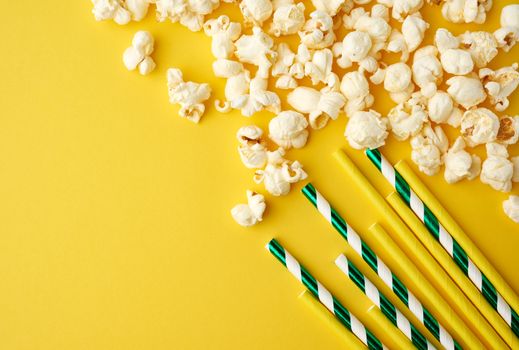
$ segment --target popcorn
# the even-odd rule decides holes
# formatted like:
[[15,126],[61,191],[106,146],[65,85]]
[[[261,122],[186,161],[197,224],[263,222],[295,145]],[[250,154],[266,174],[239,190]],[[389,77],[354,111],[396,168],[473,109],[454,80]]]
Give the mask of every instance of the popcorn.
[[480,178],[482,182],[489,185],[495,190],[503,192],[510,192],[512,187],[513,165],[511,161],[507,159],[508,157],[508,153],[506,146],[495,143],[489,143],[486,145],[487,153],[487,159],[483,163]]
[[241,0],[239,6],[242,13],[244,19],[244,23],[247,25],[262,26],[263,22],[270,18],[272,14],[273,10],[273,6],[271,0]]
[[370,148],[371,149],[377,148],[383,145],[388,135],[387,129],[388,127],[388,122],[386,118],[381,118],[380,114],[373,110],[367,111],[357,111],[351,116],[346,127],[345,134],[344,134],[351,147],[358,149]]
[[126,68],[131,71],[136,69],[137,66],[141,75],[146,75],[153,71],[156,65],[152,58],[150,56],[154,49],[154,40],[152,35],[146,31],[138,31],[134,36],[131,47],[127,48],[123,54],[123,62]]
[[[190,30],[195,32],[201,30],[204,22],[204,17],[214,11],[220,5],[220,0],[198,0],[194,1],[184,0],[148,0],[152,3],[156,3],[156,14],[158,22],[163,22],[169,19],[171,22],[176,23],[178,22]],[[230,0],[225,1],[229,2]]]
[[297,111],[304,114],[309,114],[309,120],[310,126],[314,129],[321,129],[328,123],[329,119],[336,120],[341,109],[345,103],[345,98],[341,93],[333,91],[319,91],[315,89],[307,87],[298,87],[290,92],[287,97],[287,102]]
[[334,43],[333,49],[334,55],[338,57],[337,64],[342,68],[347,68],[352,66],[352,63],[359,63],[367,57],[372,47],[372,42],[368,33],[360,31],[352,31],[345,36],[342,42]]
[[518,142],[519,136],[519,116],[511,117],[505,116],[499,120],[500,126],[496,137],[496,141],[502,144],[512,145]]
[[[423,41],[425,32],[430,25],[422,19],[420,14],[418,13],[416,14],[407,16],[402,24],[402,32],[407,48],[407,52],[412,52],[416,50],[420,45]],[[395,7],[393,7],[393,14],[395,10]],[[413,0],[416,2],[418,0]]]
[[396,93],[401,92],[406,90],[410,84],[412,84],[411,80],[412,74],[410,67],[406,63],[400,62],[388,66],[385,72],[384,83],[384,89],[391,93]]
[[496,40],[493,35],[487,32],[483,31],[478,31],[474,32],[467,32],[461,35],[460,34],[461,47],[469,51],[473,60],[477,67],[480,68],[487,66],[489,62],[493,60],[496,56],[498,52],[497,48],[498,44]]
[[402,22],[407,17],[413,14],[418,12],[422,7],[425,1],[422,0],[394,0],[392,8],[392,17],[398,21]]
[[271,37],[267,34],[259,27],[254,27],[252,35],[242,35],[235,43],[236,50],[235,54],[239,61],[252,64],[258,67],[257,76],[267,79],[269,76],[269,71],[276,54],[274,50],[272,50],[274,43]]
[[332,51],[329,49],[323,49],[319,50],[315,50],[311,55],[311,59],[305,63],[304,68],[305,76],[310,77],[313,85],[316,85],[321,82],[327,82],[331,75],[336,73],[332,73],[333,55]]
[[519,4],[513,4],[505,6],[502,10],[500,20],[501,27],[493,34],[498,43],[498,47],[502,49],[507,52],[512,48],[519,39]]
[[292,111],[283,111],[271,120],[269,124],[269,137],[279,146],[285,149],[296,148],[302,148],[306,144],[309,133],[307,129],[308,123],[302,114]]
[[465,75],[469,73],[473,70],[474,64],[470,53],[464,50],[460,49],[448,49],[441,53],[440,59],[443,69],[448,73],[455,75]]
[[481,24],[485,22],[486,18],[486,13],[492,8],[492,0],[446,0],[443,2],[442,13],[444,18],[453,23],[474,23]]
[[476,108],[465,112],[461,120],[461,133],[469,146],[473,147],[477,145],[496,141],[500,123],[498,117],[491,111],[485,108]]
[[[235,77],[229,78],[227,84],[234,78],[238,80],[234,91],[227,93],[227,85],[226,88],[226,96],[232,108],[241,110],[242,115],[249,117],[256,113],[265,109],[274,113],[280,113],[280,100],[278,95],[271,91],[267,91],[268,80],[258,76],[257,76],[250,80],[248,71],[247,71]],[[225,113],[227,109],[228,103],[226,103],[222,109]]]
[[419,49],[414,53],[412,68],[413,80],[421,89],[422,94],[427,97],[431,97],[437,91],[437,85],[441,83],[443,76],[443,71],[442,66],[437,57],[438,50],[433,46],[426,46]]
[[462,137],[458,137],[452,146],[445,155],[443,160],[445,164],[445,168],[444,177],[447,183],[452,184],[465,179],[472,180],[478,176],[481,170],[481,160],[477,155],[472,155],[465,151],[465,143]]
[[[347,13],[353,6],[353,0],[312,0],[312,4],[317,10],[325,12],[332,17],[336,15],[343,8]],[[358,0],[354,2],[358,3],[360,2],[367,3],[372,0],[367,1],[365,0]]]
[[209,98],[211,94],[211,89],[209,85],[205,83],[201,84],[189,81],[187,82],[184,81],[182,72],[176,68],[170,68],[167,72],[167,82],[169,98],[170,103],[176,103],[180,105],[179,115],[193,122],[198,123],[205,110],[205,106],[203,102]]
[[293,4],[293,0],[289,0],[289,4],[284,4],[278,7],[275,11],[273,17],[273,21],[270,28],[270,33],[277,37],[284,35],[288,35],[297,33],[301,29],[305,22],[305,18],[304,13],[305,8],[304,4],[300,2],[296,4]]
[[264,212],[266,208],[265,200],[263,195],[254,192],[250,190],[247,190],[247,198],[248,204],[239,204],[232,208],[231,213],[232,217],[238,224],[242,226],[249,227],[254,225],[262,220]]
[[419,134],[415,136],[411,140],[412,151],[411,155],[413,162],[418,165],[420,171],[430,176],[435,175],[439,170],[442,163],[442,155],[448,150],[448,139],[440,126],[433,127],[430,125],[425,125]]
[[293,53],[287,43],[281,43],[277,45],[276,60],[272,68],[271,73],[273,77],[278,77],[276,83],[276,87],[280,89],[293,89],[298,86],[298,82],[296,80],[302,79],[305,75],[305,68],[304,70],[305,63],[309,61],[311,57],[309,50],[303,45],[299,45],[298,52],[297,54]]
[[511,195],[510,195],[509,199],[504,201],[503,204],[503,209],[506,215],[512,220],[516,223],[519,223],[519,196]]
[[369,88],[369,84],[363,73],[359,71],[352,71],[354,72],[349,72],[344,75],[340,86],[340,90],[347,100],[345,111],[348,116],[352,115],[357,111],[363,110],[371,107],[374,101],[374,97],[370,93]]
[[278,150],[267,153],[267,165],[264,170],[256,170],[254,177],[254,181],[259,184],[263,182],[266,190],[274,196],[280,196],[288,194],[292,184],[307,178],[307,175],[304,171],[301,164],[297,161],[292,162],[284,159],[285,152],[281,147]]
[[488,68],[484,68],[479,71],[479,77],[482,81],[491,103],[497,111],[503,111],[508,108],[509,104],[508,97],[515,91],[519,84],[519,79],[518,64],[516,62],[511,66],[501,68],[495,71]]
[[206,35],[212,37],[211,50],[213,55],[217,58],[222,59],[226,59],[231,57],[235,51],[235,47],[233,42],[239,38],[241,34],[241,24],[236,22],[231,22],[228,16],[222,15],[215,19],[210,19],[204,23],[203,28]]
[[380,16],[380,12],[377,11],[375,5],[372,9],[372,14],[367,13],[363,8],[355,8],[348,14],[343,16],[343,24],[346,29],[352,29],[368,33],[372,42],[372,46],[371,55],[376,55],[381,50],[386,47],[386,43],[391,33],[391,28],[385,16]]
[[298,33],[302,44],[311,49],[322,49],[331,46],[335,40],[335,35],[333,31],[333,20],[331,16],[324,11],[316,10],[310,14],[310,18],[305,23],[302,28]]
[[454,36],[451,32],[443,28],[438,28],[435,34],[434,40],[434,44],[437,48],[440,53],[442,53],[450,49],[455,49],[459,48],[460,43],[459,39]]
[[149,5],[149,0],[92,0],[93,6],[94,6],[92,12],[96,20],[99,21],[113,19],[117,24],[122,25],[129,23],[131,20],[138,21],[142,20],[146,16]]
[[244,71],[244,65],[239,62],[223,58],[220,58],[213,62],[212,66],[215,77],[230,78],[239,74]]
[[447,91],[451,96],[456,103],[462,106],[466,109],[468,109],[477,105],[482,102],[486,99],[486,94],[484,90],[483,86],[480,80],[476,78],[469,76],[456,76],[447,80],[446,82],[449,87]]
[[401,53],[400,61],[405,62],[409,59],[409,50],[405,39],[403,34],[396,28],[392,28],[391,33],[385,48],[386,51],[394,53]]
[[238,150],[242,163],[248,168],[263,168],[267,161],[267,154],[266,143],[262,136],[263,136],[263,131],[258,127],[254,125],[246,126],[240,128],[237,133],[237,138],[239,142]]
[[513,164],[513,174],[512,181],[515,182],[519,182],[519,156],[515,156],[517,157],[512,157],[511,160]]
[[392,132],[397,140],[402,141],[418,134],[422,128],[423,124],[427,121],[427,114],[422,100],[423,100],[419,93],[415,93],[412,98],[405,102],[401,103],[394,107],[389,111],[388,118]]
[[454,107],[453,102],[449,94],[445,92],[441,91],[437,91],[427,102],[427,108],[430,120],[436,123],[442,123],[447,122],[451,115]]

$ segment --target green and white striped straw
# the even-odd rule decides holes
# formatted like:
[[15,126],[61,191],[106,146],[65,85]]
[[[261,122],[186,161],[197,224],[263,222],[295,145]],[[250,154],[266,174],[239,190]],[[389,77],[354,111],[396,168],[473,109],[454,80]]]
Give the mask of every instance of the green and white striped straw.
[[373,251],[347,223],[329,203],[322,194],[317,191],[313,185],[309,183],[301,190],[305,196],[348,243],[363,259],[368,265],[394,293],[409,309],[413,314],[429,331],[442,345],[446,350],[462,350],[461,346],[447,331],[405,285]]
[[418,349],[423,350],[436,349],[410,322],[376,287],[375,285],[360,272],[352,262],[347,260],[345,256],[341,254],[336,260],[336,264],[342,272],[344,272],[382,312],[413,344]]
[[439,220],[411,188],[401,175],[388,161],[377,148],[372,150],[366,150],[366,155],[398,193],[405,203],[424,224],[427,229],[453,259],[458,266],[482,294],[485,299],[492,306],[511,328],[516,337],[519,337],[519,316],[515,310],[509,305],[486,276],[474,263],[462,247],[442,225]]
[[266,248],[287,268],[289,272],[311,292],[339,321],[371,350],[388,350],[379,339],[378,339],[351,313],[316,279],[287,251],[274,238],[267,244]]

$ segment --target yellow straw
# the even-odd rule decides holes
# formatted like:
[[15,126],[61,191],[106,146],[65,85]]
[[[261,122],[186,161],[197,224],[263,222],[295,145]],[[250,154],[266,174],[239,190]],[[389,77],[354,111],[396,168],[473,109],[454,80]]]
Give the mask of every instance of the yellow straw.
[[478,268],[489,278],[492,283],[507,302],[514,310],[519,310],[519,297],[489,262],[474,243],[470,239],[447,211],[443,207],[435,197],[420,180],[405,161],[400,161],[394,166],[409,184],[413,190],[436,216],[440,222],[447,230],[460,244],[470,257]]
[[[447,274],[425,249],[409,229],[400,219],[385,200],[369,182],[343,151],[338,151],[333,154],[347,172],[348,176],[375,206],[384,219],[393,229],[394,236],[413,262],[423,271],[427,271],[428,275],[433,281],[434,286],[448,295],[453,309],[460,315],[464,322],[470,324],[473,330],[477,330],[486,348],[497,349],[508,349],[505,344],[495,331],[481,316],[475,307],[469,302],[461,291],[455,284],[451,283]],[[426,305],[436,316],[445,318],[445,325],[451,328],[461,341],[466,341],[472,337],[462,335],[462,331],[458,329],[461,323],[454,321],[454,314],[439,314],[447,308],[438,309],[438,297],[432,299],[426,298]],[[416,272],[404,270],[407,276],[400,276],[406,278],[406,282],[414,293],[429,297],[437,293],[433,287],[422,278],[418,284],[412,278],[418,276]],[[400,266],[405,269],[406,264]],[[479,345],[473,348],[481,348]]]

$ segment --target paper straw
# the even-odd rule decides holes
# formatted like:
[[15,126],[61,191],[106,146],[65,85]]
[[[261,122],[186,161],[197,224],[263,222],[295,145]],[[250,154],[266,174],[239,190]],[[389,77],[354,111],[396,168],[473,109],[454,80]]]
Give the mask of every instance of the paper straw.
[[487,277],[474,263],[462,247],[442,225],[437,218],[432,212],[414,192],[400,174],[377,149],[373,150],[366,150],[366,155],[383,175],[403,199],[406,204],[424,224],[426,228],[455,261],[457,265],[478,289],[490,305],[494,308],[510,327],[516,336],[519,336],[519,316],[515,310],[511,308]]
[[323,195],[317,191],[313,185],[309,182],[302,190],[303,194],[332,225],[353,249],[368,265],[394,293],[410,310],[417,318],[443,346],[446,350],[460,350],[462,348],[436,319],[408,289],[405,285],[373,251],[360,237],[356,231],[350,226],[347,223],[329,203]]
[[394,168],[398,171],[413,190],[436,216],[443,225],[469,254],[472,259],[479,268],[485,273],[514,310],[519,310],[519,297],[506,282],[497,271],[490,263],[476,245],[472,241],[463,230],[435,197],[420,180],[405,161],[401,160],[395,164]]
[[339,321],[371,350],[388,349],[351,313],[316,279],[287,251],[273,238],[266,247],[288,270],[291,274],[307,288]]
[[[429,308],[435,309],[456,332],[459,340],[463,342],[465,347],[471,349],[508,349],[507,345],[456,285],[448,282],[450,279],[445,270],[443,270],[391,207],[343,151],[339,150],[333,154],[339,164],[344,168],[349,183],[359,188],[362,192],[371,202],[383,219],[392,229],[393,239],[397,239],[400,247],[405,251],[405,256],[399,248],[395,251],[414,263],[399,263],[399,267],[403,270],[409,284],[422,293],[429,302]],[[448,297],[452,308],[456,312],[450,312],[451,309],[443,299],[438,290],[442,290],[442,295]],[[425,273],[434,286],[427,279],[417,277],[418,268]],[[468,327],[477,334],[484,344],[482,345],[468,329]],[[459,319],[458,314],[462,317],[463,321]]]
[[336,260],[335,262],[339,269],[349,277],[357,286],[382,312],[413,344],[418,349],[423,350],[436,349],[410,322],[376,287],[373,283],[360,272],[352,262],[347,260],[345,256],[341,254]]

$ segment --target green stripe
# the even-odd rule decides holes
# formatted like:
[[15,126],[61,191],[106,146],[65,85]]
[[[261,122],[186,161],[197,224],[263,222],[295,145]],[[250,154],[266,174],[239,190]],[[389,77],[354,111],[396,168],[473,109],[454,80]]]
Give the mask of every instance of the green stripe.
[[430,232],[437,241],[439,241],[439,223],[437,218],[436,217],[424,203],[424,223],[429,232]]
[[366,151],[365,152],[368,157],[377,168],[380,172],[381,170],[381,159],[382,157],[380,151],[377,149],[366,149]]

